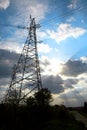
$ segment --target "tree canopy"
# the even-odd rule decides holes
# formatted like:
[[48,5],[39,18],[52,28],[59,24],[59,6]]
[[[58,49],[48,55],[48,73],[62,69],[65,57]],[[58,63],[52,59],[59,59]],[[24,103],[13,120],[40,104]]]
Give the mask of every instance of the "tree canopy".
[[29,106],[37,105],[42,106],[44,106],[45,104],[45,106],[50,104],[50,103],[52,100],[52,96],[50,91],[46,88],[42,88],[42,89],[35,93],[33,97],[31,97],[27,98],[26,104]]

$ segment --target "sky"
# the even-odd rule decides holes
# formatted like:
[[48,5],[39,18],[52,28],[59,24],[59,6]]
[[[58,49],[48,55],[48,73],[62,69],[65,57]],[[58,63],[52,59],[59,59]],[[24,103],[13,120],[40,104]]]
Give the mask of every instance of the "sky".
[[[37,24],[40,24],[41,28],[37,29],[37,38],[38,44],[37,44],[41,70],[42,84],[43,86],[48,88],[52,93],[54,99],[53,104],[63,104],[67,106],[82,106],[87,99],[87,43],[87,24],[86,26],[87,20],[86,14],[87,10],[87,1],[85,0],[43,0],[45,1],[39,0],[0,0],[0,97],[2,98],[4,94],[10,83],[11,73],[13,67],[15,63],[17,63],[20,54],[27,37],[28,33],[28,29],[22,29],[22,27],[29,27],[29,23],[30,13],[35,19]],[[41,41],[43,42],[38,42]]]

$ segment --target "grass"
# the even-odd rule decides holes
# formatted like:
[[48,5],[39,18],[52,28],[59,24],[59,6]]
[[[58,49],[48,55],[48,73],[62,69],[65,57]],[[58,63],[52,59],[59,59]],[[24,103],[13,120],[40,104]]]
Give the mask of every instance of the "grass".
[[83,111],[78,111],[80,114],[87,118],[87,113]]
[[57,120],[51,120],[49,121],[43,124],[45,125],[42,126],[45,126],[41,129],[44,130],[84,130],[84,126],[80,123],[78,123],[75,121],[71,122],[67,122],[62,120],[61,121]]

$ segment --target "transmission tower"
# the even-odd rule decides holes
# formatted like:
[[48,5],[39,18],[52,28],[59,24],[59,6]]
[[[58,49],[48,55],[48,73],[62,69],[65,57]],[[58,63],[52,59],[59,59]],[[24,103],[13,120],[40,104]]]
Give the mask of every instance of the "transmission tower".
[[19,102],[25,99],[32,91],[37,90],[37,91],[41,89],[42,87],[41,77],[40,70],[38,55],[37,46],[37,41],[36,32],[37,24],[35,23],[35,19],[30,17],[30,27],[28,28],[29,32],[28,30],[28,35],[25,43],[19,58],[18,63],[14,66],[11,78],[11,82],[5,98],[5,101],[12,100],[14,99],[15,101]]

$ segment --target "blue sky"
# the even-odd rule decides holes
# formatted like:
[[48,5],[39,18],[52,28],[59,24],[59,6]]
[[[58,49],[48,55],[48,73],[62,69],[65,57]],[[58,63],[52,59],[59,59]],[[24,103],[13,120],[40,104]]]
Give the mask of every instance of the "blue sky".
[[[15,62],[17,62],[19,54],[21,53],[21,51],[26,39],[28,31],[27,29],[21,29],[21,27],[28,27],[30,22],[29,21],[30,14],[36,19],[36,23],[39,23],[41,26],[41,28],[37,30],[37,40],[39,41],[43,41],[42,43],[38,43],[38,47],[39,57],[41,65],[40,64],[42,71],[42,78],[43,84],[45,87],[49,86],[48,88],[52,91],[54,99],[54,103],[58,104],[59,103],[63,103],[66,105],[71,106],[75,106],[82,105],[84,101],[87,101],[87,87],[86,89],[87,80],[86,76],[87,72],[87,24],[86,26],[87,20],[86,14],[87,10],[87,1],[85,0],[45,0],[44,1],[40,0],[4,0],[0,0],[0,86],[1,84],[0,92],[1,98],[4,93],[10,81],[10,78],[11,70]],[[20,28],[17,27],[20,26]]]

